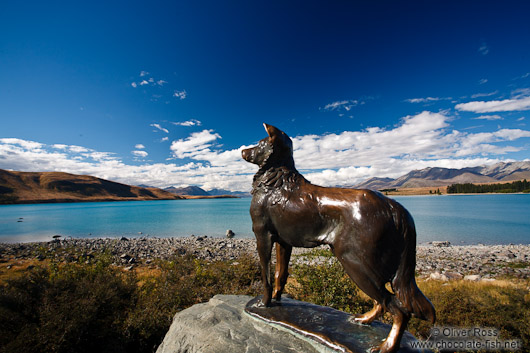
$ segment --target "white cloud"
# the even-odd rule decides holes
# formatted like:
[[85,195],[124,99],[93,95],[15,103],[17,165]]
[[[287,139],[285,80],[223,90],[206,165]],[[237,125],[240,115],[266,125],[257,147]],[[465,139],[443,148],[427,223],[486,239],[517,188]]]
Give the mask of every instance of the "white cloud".
[[485,93],[480,93],[474,94],[470,97],[473,99],[484,97],[487,97],[492,96],[498,93],[498,91],[493,91],[495,92]]
[[503,120],[503,118],[501,116],[497,115],[483,115],[478,117],[472,118],[475,120],[491,120],[489,121],[498,120]]
[[458,104],[454,107],[458,110],[463,111],[468,111],[478,113],[504,112],[511,111],[523,111],[530,110],[530,97],[520,97],[520,98],[500,100],[486,101],[477,101],[465,103]]
[[341,101],[338,101],[330,103],[324,106],[321,110],[330,111],[337,111],[344,110],[349,111],[354,107],[358,105],[364,104],[364,102],[356,100],[345,100]]
[[512,98],[514,99],[518,99],[528,97],[530,96],[530,88],[520,88],[513,91],[512,92]]
[[521,121],[525,120],[525,117],[521,117],[517,119],[517,121]]
[[164,142],[169,140],[169,138],[167,137],[163,137],[161,140],[161,142]]
[[[239,150],[221,152],[218,161],[236,161],[235,167],[228,163],[222,166],[206,165],[202,163],[188,163],[184,165],[177,165],[173,163],[159,163],[139,165],[127,165],[107,152],[99,152],[85,148],[88,153],[78,153],[72,152],[77,146],[60,145],[60,144],[50,146],[32,141],[5,138],[0,140],[0,168],[4,169],[24,171],[61,171],[70,173],[91,175],[128,184],[145,184],[160,187],[185,184],[197,184],[202,185],[209,189],[216,187],[220,187],[233,190],[249,190],[252,182],[252,175],[254,168],[249,164],[241,160]],[[237,164],[236,157],[237,153],[241,161]],[[139,151],[139,157],[143,157],[143,151]]]
[[161,127],[161,125],[159,124],[150,124],[151,127],[155,127],[157,129],[166,133],[169,133],[169,130],[165,128]]
[[488,79],[482,78],[484,79],[480,79],[478,82],[479,86],[480,85],[484,84],[488,82]]
[[200,154],[211,152],[209,148],[211,147],[213,142],[222,136],[218,134],[213,132],[213,130],[204,130],[200,132],[195,132],[191,134],[188,138],[184,139],[180,139],[172,142],[170,149],[177,158],[187,158],[185,157],[193,158]]
[[137,149],[145,149],[145,146],[142,144],[136,144],[135,147]]
[[[466,166],[474,166],[499,161],[496,156],[522,150],[518,147],[498,144],[530,137],[530,131],[504,129],[491,133],[472,134],[448,129],[451,118],[439,113],[423,112],[417,115],[405,117],[399,125],[392,129],[371,128],[358,132],[346,131],[340,134],[329,134],[321,136],[313,135],[300,136],[293,139],[295,159],[298,168],[306,173],[309,180],[325,185],[352,185],[364,179],[375,176],[397,177],[414,169],[437,166],[459,168]],[[495,156],[493,159],[487,156]]]
[[[141,91],[145,94],[149,94],[151,102],[158,102],[161,97],[166,97],[164,100],[165,104],[169,104],[168,97],[172,96],[178,99],[182,100],[187,98],[187,93],[185,89],[179,90],[175,90],[167,85],[169,81],[151,76],[148,76],[149,72],[145,71],[141,71],[139,80],[131,83],[132,88],[137,88],[138,86],[142,86],[145,88]],[[162,94],[153,94],[153,90],[157,90],[155,91]]]
[[408,116],[403,119],[401,124],[393,129],[387,130],[376,127],[369,128],[363,131],[346,131],[340,134],[329,134],[321,136],[309,135],[293,138],[295,158],[298,167],[302,169],[315,169],[348,167],[352,165],[361,166],[367,166],[375,159],[379,159],[383,156],[398,157],[418,155],[425,158],[442,149],[443,144],[444,128],[448,127],[448,117],[439,113],[424,112],[414,116]]
[[33,141],[29,141],[21,139],[15,138],[0,138],[0,143],[13,145],[17,145],[29,150],[40,150],[44,145],[40,143]]
[[201,121],[195,119],[191,119],[191,120],[180,122],[172,122],[172,124],[179,126],[183,126],[187,127],[194,126],[200,126],[202,125]]
[[487,55],[489,52],[489,46],[484,42],[483,41],[478,49],[478,52],[483,55]]
[[137,150],[135,150],[131,152],[134,156],[139,157],[140,157],[144,158],[148,156],[148,153],[145,151]]
[[173,94],[173,96],[181,100],[185,99],[187,97],[187,93],[186,90],[184,90],[178,91],[180,90],[175,90]]
[[412,103],[429,103],[436,102],[442,100],[450,100],[453,98],[449,97],[426,97],[424,98],[418,98],[406,99],[405,102]]
[[423,103],[437,101],[439,100],[439,98],[431,97],[428,97],[424,98],[414,98],[405,100],[406,102],[413,103]]
[[[501,156],[528,148],[528,144],[512,142],[530,138],[530,131],[518,129],[501,129],[490,132],[471,133],[452,129],[450,125],[452,117],[446,114],[425,111],[419,114],[404,117],[396,126],[389,128],[372,127],[361,131],[345,131],[339,134],[293,136],[295,161],[298,168],[308,179],[317,184],[350,186],[370,177],[398,177],[414,169],[433,167],[461,168],[499,162]],[[27,171],[62,171],[78,174],[88,174],[129,184],[145,184],[161,187],[186,184],[197,184],[209,189],[214,187],[246,191],[250,189],[253,175],[258,167],[242,160],[240,151],[248,146],[225,150],[217,143],[221,137],[216,131],[206,129],[172,142],[170,149],[174,160],[164,163],[145,163],[141,165],[128,165],[111,153],[95,151],[84,147],[59,144],[51,145],[18,139],[0,139],[0,168]],[[139,147],[132,154],[139,158],[145,158],[148,154]]]
[[71,152],[78,153],[84,153],[91,152],[91,150],[81,146],[71,145],[67,147]]

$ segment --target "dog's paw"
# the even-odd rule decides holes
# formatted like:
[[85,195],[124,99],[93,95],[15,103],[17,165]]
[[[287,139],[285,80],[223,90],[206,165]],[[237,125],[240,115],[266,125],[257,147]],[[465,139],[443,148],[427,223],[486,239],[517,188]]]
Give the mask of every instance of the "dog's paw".
[[258,308],[264,308],[269,307],[271,306],[271,302],[268,302],[268,303],[262,299],[260,299],[251,305],[251,307]]
[[262,300],[260,300],[256,301],[253,305],[252,303],[251,307],[256,308],[264,308],[266,307],[265,302],[264,304]]
[[385,340],[379,345],[375,347],[372,347],[370,350],[371,353],[391,353],[397,351],[397,349],[399,345],[393,344],[387,340]]
[[348,319],[350,322],[355,324],[365,326],[369,326],[371,322],[367,322],[364,317],[352,317]]

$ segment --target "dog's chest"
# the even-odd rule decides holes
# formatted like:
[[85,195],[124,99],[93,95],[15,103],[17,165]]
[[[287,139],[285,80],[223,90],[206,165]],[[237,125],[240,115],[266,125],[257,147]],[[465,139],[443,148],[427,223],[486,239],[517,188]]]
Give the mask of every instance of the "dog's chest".
[[313,247],[323,242],[322,236],[327,234],[326,230],[328,227],[325,221],[319,213],[315,203],[312,199],[296,193],[291,193],[289,197],[276,195],[272,193],[266,194],[261,194],[255,193],[251,206],[251,213],[253,222],[265,225],[268,230],[277,235],[285,241],[294,246],[307,247]]

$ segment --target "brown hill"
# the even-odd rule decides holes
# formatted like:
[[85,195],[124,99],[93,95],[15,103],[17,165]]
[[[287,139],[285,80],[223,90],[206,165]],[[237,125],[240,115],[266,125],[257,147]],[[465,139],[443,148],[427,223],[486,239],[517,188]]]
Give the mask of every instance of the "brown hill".
[[69,174],[60,172],[24,172],[8,171],[0,169],[0,204],[13,203],[43,203],[66,202],[111,201],[148,200],[182,199],[182,197],[157,188],[146,188],[127,185],[90,176]]

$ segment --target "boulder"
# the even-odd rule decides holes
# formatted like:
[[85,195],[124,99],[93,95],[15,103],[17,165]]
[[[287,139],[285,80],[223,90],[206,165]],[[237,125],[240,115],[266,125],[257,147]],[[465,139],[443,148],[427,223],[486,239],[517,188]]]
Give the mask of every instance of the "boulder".
[[209,302],[195,305],[176,314],[172,324],[162,343],[157,349],[157,353],[174,353],[181,352],[194,353],[211,352],[222,353],[245,352],[254,352],[258,353],[273,352],[281,353],[286,352],[305,352],[309,353],[318,352],[310,343],[295,338],[289,333],[280,330],[257,320],[244,313],[245,304],[253,297],[246,296],[224,295],[216,295]]
[[463,278],[464,277],[461,273],[457,272],[451,272],[447,271],[443,273],[448,279],[455,280],[459,280]]
[[448,281],[449,278],[444,274],[439,273],[441,272],[436,271],[436,272],[431,273],[429,277],[430,279],[435,280]]
[[466,275],[464,278],[464,280],[469,281],[474,281],[472,282],[480,281],[481,277],[480,275]]

